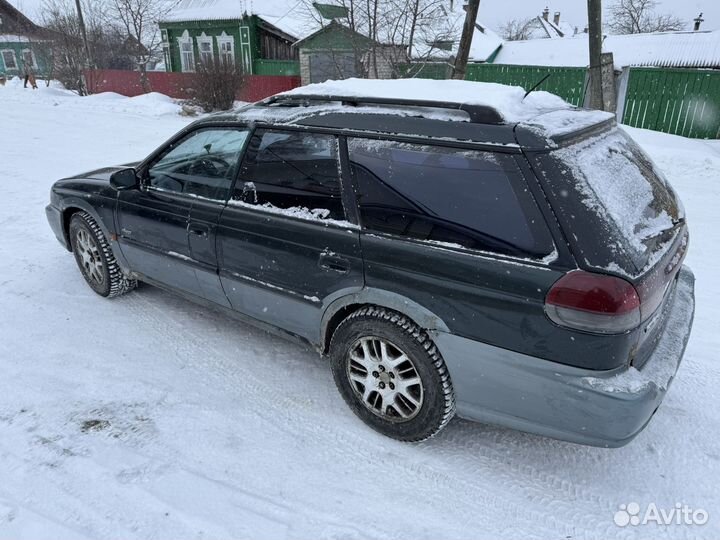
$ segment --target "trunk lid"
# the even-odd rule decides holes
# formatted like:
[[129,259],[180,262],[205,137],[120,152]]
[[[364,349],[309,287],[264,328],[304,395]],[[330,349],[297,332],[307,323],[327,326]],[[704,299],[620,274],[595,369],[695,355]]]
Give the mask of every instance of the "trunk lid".
[[624,279],[635,287],[641,302],[641,323],[638,333],[638,341],[628,361],[640,366],[647,358],[662,331],[665,321],[663,309],[671,303],[675,280],[687,250],[688,235],[683,208],[673,189],[649,157],[620,127],[610,127],[604,130],[564,141],[560,147],[551,151],[528,155],[548,195],[550,203],[562,226],[580,268],[591,272],[611,274]]

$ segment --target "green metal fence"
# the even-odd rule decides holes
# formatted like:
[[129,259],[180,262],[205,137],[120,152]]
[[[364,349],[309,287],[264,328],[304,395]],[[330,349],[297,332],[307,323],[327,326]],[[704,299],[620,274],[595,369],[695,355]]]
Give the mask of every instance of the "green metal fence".
[[299,62],[292,60],[274,60],[262,59],[253,61],[253,74],[258,75],[271,75],[294,76],[299,76],[300,73]]
[[466,79],[471,81],[494,82],[502,84],[520,86],[528,90],[549,74],[551,76],[541,84],[538,89],[556,94],[573,105],[581,106],[584,100],[586,68],[566,67],[529,66],[493,64],[469,64],[467,68]]
[[416,78],[440,80],[449,79],[452,73],[452,66],[446,62],[426,62],[420,63],[401,64],[397,66],[398,71],[400,78]]
[[704,70],[640,68],[630,69],[622,122],[627,125],[695,138],[720,138],[720,72],[712,70]]

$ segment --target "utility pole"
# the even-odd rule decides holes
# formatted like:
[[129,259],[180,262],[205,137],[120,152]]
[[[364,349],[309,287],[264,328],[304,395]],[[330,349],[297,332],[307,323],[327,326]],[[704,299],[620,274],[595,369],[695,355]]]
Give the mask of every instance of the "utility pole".
[[589,50],[589,84],[590,98],[589,105],[591,109],[603,110],[604,107],[602,77],[602,13],[601,0],[587,0],[588,14]]
[[480,0],[468,0],[468,4],[465,7],[466,11],[466,15],[457,54],[454,65],[453,74],[453,79],[464,79],[471,45],[475,28],[479,7]]
[[90,68],[92,66],[90,50],[87,35],[81,4],[81,0],[75,0],[78,18],[78,22],[80,31],[84,46],[86,58],[86,67]]

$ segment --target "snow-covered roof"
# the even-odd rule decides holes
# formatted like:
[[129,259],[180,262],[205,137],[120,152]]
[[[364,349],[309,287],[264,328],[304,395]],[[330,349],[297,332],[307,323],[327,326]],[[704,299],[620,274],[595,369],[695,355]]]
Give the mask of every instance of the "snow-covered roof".
[[22,43],[30,41],[30,37],[22,35],[12,34],[0,34],[0,43]]
[[554,21],[546,20],[542,16],[538,16],[538,18],[548,36],[553,39],[563,37],[570,37],[574,35],[575,31],[574,27],[565,21],[560,21],[557,25]]
[[552,22],[548,20],[545,20],[543,16],[539,16],[536,18],[543,30],[547,35],[547,37],[552,39],[556,38],[563,37],[563,33],[561,29]]
[[183,0],[164,17],[161,22],[178,22],[202,20],[235,20],[240,19],[245,15],[255,15],[263,19],[280,30],[296,38],[307,33],[309,24],[301,14],[302,6],[301,0]]
[[[435,32],[453,42],[451,50],[446,50],[435,47],[429,43],[415,43],[411,52],[413,58],[417,58],[445,56],[453,56],[457,54],[466,14],[461,3],[457,2],[450,7],[441,5],[441,9],[445,16],[442,25],[438,25],[434,28]],[[480,21],[477,20],[469,53],[469,61],[485,61],[499,48],[503,41],[499,36]]]
[[[481,21],[477,21],[475,27],[469,53],[469,60],[480,61],[484,61],[493,54],[502,43],[502,39],[485,25]],[[447,16],[449,33],[452,34],[455,40],[451,53],[455,55],[457,51],[464,24],[466,13],[462,2],[455,2],[448,11]]]
[[[570,114],[558,118],[556,113],[548,118],[547,127],[555,131],[571,131],[573,120],[572,115],[578,115],[576,119],[584,118],[583,122],[587,124],[586,112],[574,108],[556,95],[542,91],[533,92],[525,98],[525,90],[520,87],[498,84],[453,80],[401,79],[391,80],[348,79],[301,86],[283,93],[283,95],[304,96],[328,96],[350,98],[376,98],[390,100],[418,100],[442,103],[454,103],[470,105],[488,106],[498,111],[507,123],[528,122],[546,113],[564,111]],[[593,116],[593,123],[613,116],[608,113],[601,113],[603,117]],[[545,123],[533,121],[532,123],[541,129]]]
[[485,61],[502,45],[503,41],[497,34],[485,25],[478,23],[474,32],[469,55],[469,60],[474,61]]
[[6,0],[0,0],[0,42],[26,42],[31,38],[34,40],[43,40],[50,36],[47,30],[37,25],[10,3]]
[[[705,68],[720,67],[720,31],[677,32],[625,35],[607,35],[603,42],[603,52],[613,52],[616,67],[620,68],[628,66],[684,67]],[[562,39],[545,39],[505,42],[493,62],[499,64],[562,66],[572,66],[583,67],[588,65],[588,37],[585,33]]]

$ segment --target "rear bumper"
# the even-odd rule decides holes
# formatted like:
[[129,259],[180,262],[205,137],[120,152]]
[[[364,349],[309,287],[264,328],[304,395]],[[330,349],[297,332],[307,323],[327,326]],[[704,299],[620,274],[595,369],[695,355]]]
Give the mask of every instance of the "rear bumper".
[[47,219],[50,226],[59,242],[67,249],[70,249],[63,229],[62,214],[60,210],[51,204],[45,207],[45,210]]
[[659,406],[677,371],[690,335],[694,313],[694,276],[689,268],[683,267],[679,274],[673,301],[667,303],[667,322],[664,332],[651,356],[640,370],[625,367],[608,371],[595,371],[571,367],[505,350],[442,332],[435,333],[435,339],[449,369],[456,395],[458,415],[467,419],[500,425],[578,443],[606,447],[618,447],[627,444],[646,426]]

